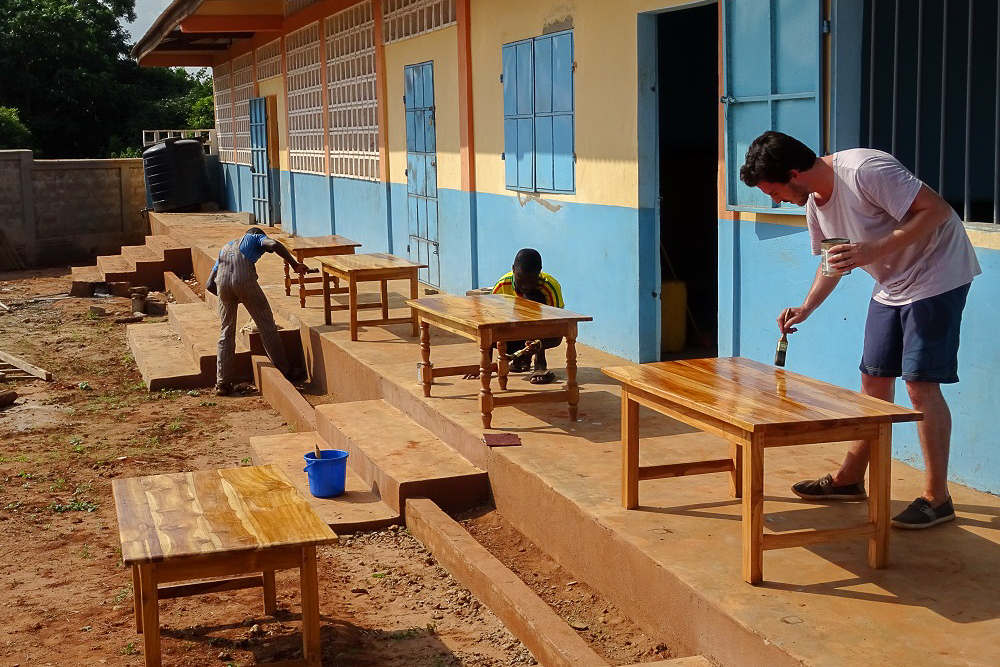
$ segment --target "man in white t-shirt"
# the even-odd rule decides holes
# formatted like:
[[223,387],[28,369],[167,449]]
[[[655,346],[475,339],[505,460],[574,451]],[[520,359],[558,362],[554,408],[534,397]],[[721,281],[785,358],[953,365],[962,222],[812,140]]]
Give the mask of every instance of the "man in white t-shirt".
[[[962,222],[949,204],[887,153],[868,149],[850,149],[819,158],[804,143],[777,131],[767,131],[751,143],[739,176],[747,186],[757,187],[775,201],[804,205],[813,254],[819,254],[822,239],[842,237],[851,241],[831,248],[829,266],[841,272],[860,267],[876,281],[866,323],[864,349],[860,366],[862,393],[888,401],[894,398],[895,378],[902,376],[914,408],[925,414],[917,427],[926,468],[924,493],[891,521],[896,528],[924,529],[955,518],[946,480],[952,419],[939,384],[958,382],[957,359],[961,318],[971,281],[982,271]],[[801,498],[817,500],[863,500],[866,496],[863,480],[870,456],[866,442],[854,442],[839,470],[820,479],[799,482],[791,488]],[[825,276],[820,265],[802,305],[785,308],[777,318],[781,333],[792,333],[831,293],[841,278]]]

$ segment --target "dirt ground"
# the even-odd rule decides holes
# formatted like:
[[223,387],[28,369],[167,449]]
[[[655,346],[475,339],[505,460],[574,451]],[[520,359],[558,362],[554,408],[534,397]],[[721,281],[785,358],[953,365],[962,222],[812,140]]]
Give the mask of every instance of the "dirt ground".
[[[123,325],[111,321],[130,312],[127,298],[63,298],[70,286],[68,269],[0,274],[0,319],[0,349],[53,372],[54,381],[0,381],[0,390],[14,388],[20,396],[14,405],[0,410],[0,638],[0,666],[142,665],[141,638],[133,629],[131,578],[122,565],[110,480],[116,477],[248,465],[248,437],[286,432],[290,429],[257,393],[220,399],[206,390],[147,392],[128,349]],[[493,615],[456,582],[405,529],[342,536],[340,544],[321,548],[319,562],[324,666],[490,666],[535,664],[533,658]],[[264,616],[259,593],[245,590],[160,602],[164,664],[243,666],[300,656],[297,572],[278,572],[278,618]],[[461,518],[468,529],[531,586],[613,665],[669,658],[669,649],[642,634],[611,606],[566,573],[487,508]],[[106,308],[108,315],[89,315],[92,304]]]

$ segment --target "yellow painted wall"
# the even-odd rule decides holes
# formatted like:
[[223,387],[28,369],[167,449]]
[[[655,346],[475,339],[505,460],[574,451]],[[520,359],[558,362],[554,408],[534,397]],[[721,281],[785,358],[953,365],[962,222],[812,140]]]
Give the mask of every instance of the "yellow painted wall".
[[284,93],[282,77],[276,76],[261,80],[258,82],[259,95],[264,97],[271,96],[276,96],[277,100],[278,153],[278,165],[281,170],[287,171],[289,162],[288,155],[286,118],[286,101]]
[[575,89],[576,195],[544,194],[544,199],[635,207],[638,201],[637,136],[637,17],[639,13],[692,3],[667,0],[608,1],[604,0],[491,0],[472,3],[472,58],[474,75],[473,92],[478,191],[511,195],[505,187],[503,153],[503,119],[502,86],[499,79],[502,69],[501,48],[503,44],[542,35],[545,26],[571,17],[574,31]]
[[385,47],[388,117],[389,180],[395,183],[406,183],[406,130],[403,97],[404,85],[403,68],[407,65],[433,61],[437,154],[438,188],[460,189],[461,181],[457,54],[457,27],[452,26],[424,35],[390,44]]

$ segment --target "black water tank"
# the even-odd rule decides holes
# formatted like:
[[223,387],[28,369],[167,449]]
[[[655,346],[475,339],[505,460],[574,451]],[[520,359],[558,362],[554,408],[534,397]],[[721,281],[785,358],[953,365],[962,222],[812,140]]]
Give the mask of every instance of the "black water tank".
[[154,212],[165,212],[183,210],[214,199],[209,182],[203,145],[200,141],[193,139],[180,139],[172,138],[155,145],[143,152],[144,172],[147,190],[150,196]]

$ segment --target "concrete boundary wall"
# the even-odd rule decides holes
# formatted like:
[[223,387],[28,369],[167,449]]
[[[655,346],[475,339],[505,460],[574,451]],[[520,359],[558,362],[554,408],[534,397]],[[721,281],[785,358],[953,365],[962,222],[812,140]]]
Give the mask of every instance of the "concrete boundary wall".
[[141,158],[97,160],[34,160],[31,150],[2,150],[0,154],[0,226],[9,244],[28,267],[91,262],[96,255],[117,253],[123,245],[140,244],[150,229],[142,214],[147,202],[143,175],[143,164]]

